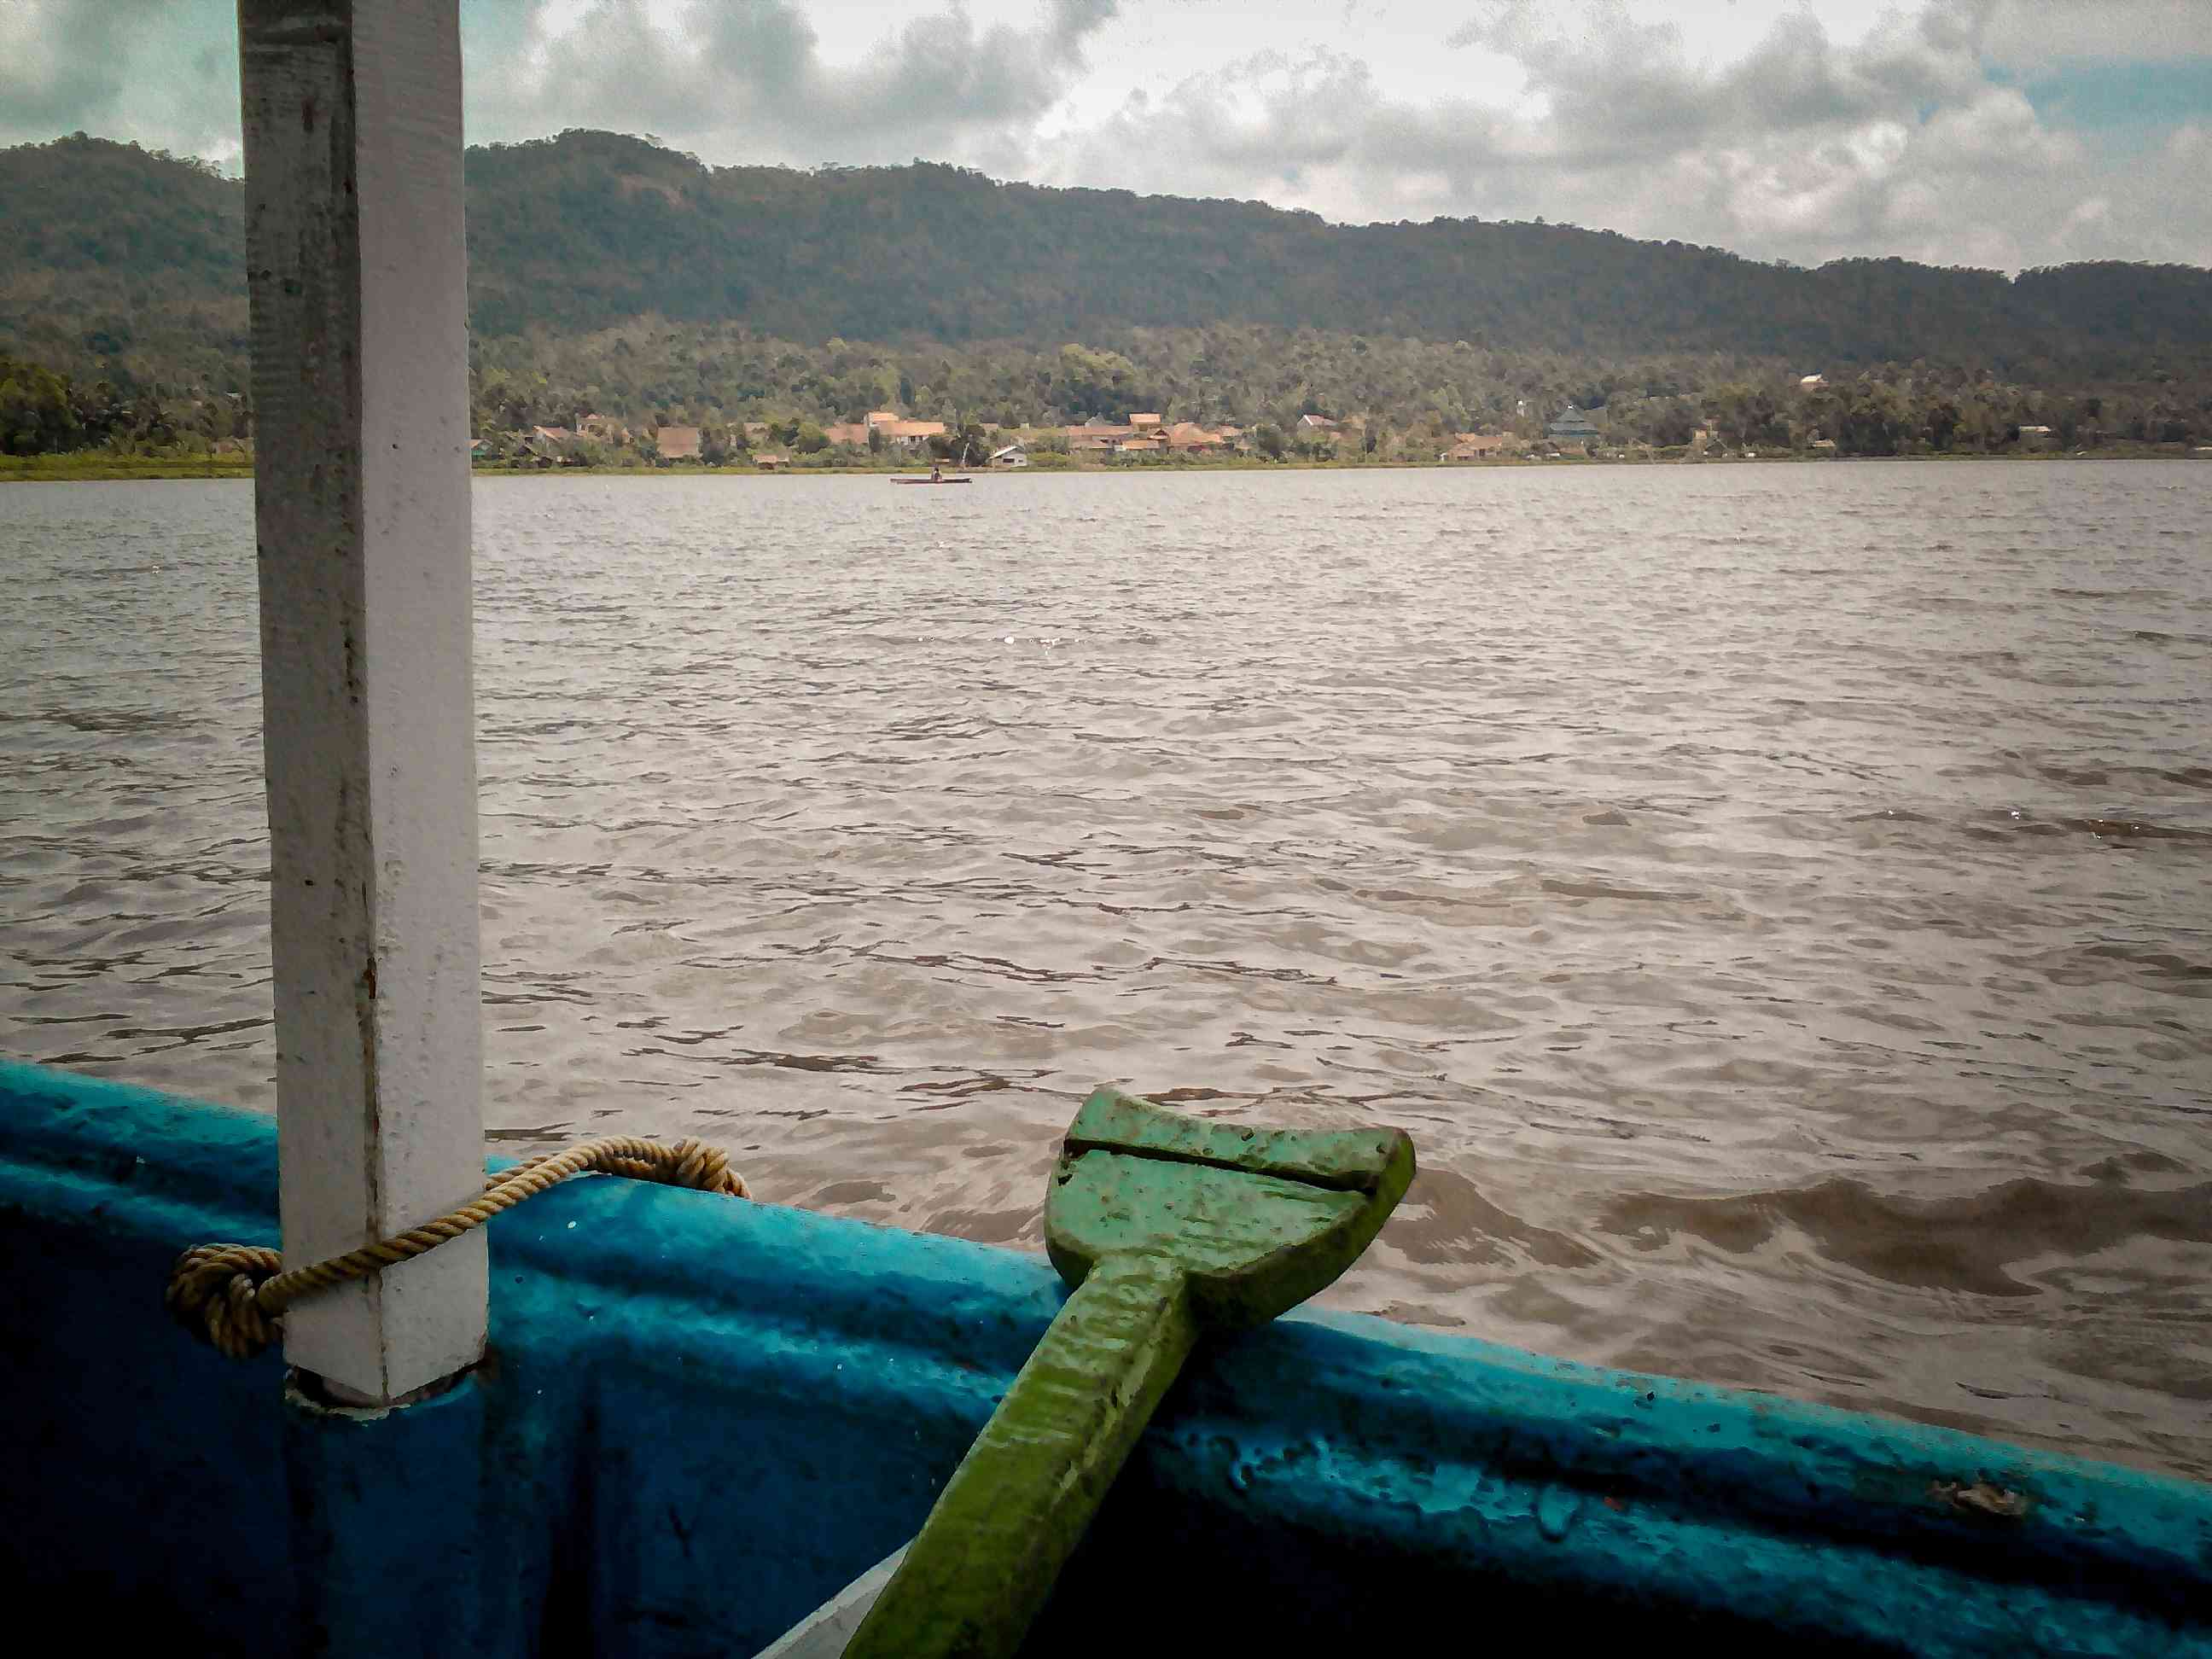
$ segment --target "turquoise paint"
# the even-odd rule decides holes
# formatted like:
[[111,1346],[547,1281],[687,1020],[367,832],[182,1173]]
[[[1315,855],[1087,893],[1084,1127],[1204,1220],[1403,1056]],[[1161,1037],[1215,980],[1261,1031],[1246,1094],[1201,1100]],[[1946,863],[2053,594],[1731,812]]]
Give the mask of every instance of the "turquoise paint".
[[[279,1364],[223,1362],[163,1319],[159,1291],[175,1252],[198,1241],[274,1242],[275,1144],[269,1118],[0,1061],[0,1420],[9,1426],[0,1468],[0,1589],[70,1600],[106,1635],[196,1653],[251,1652],[699,1655],[752,1652],[908,1537],[1057,1307],[1059,1282],[1036,1258],[792,1211],[597,1178],[569,1184],[493,1223],[493,1357],[483,1373],[439,1401],[371,1421],[287,1403]],[[1741,1393],[1601,1371],[1370,1319],[1297,1316],[1210,1348],[1170,1396],[1035,1636],[1036,1651],[1127,1650],[1128,1574],[1172,1559],[1188,1583],[1238,1587],[1218,1607],[1194,1600],[1178,1629],[1190,1642],[1373,1644],[1402,1617],[1463,1635],[1526,1632],[1567,1647],[1693,1635],[1705,1651],[1826,1650],[2212,1656],[2212,1488]],[[2022,1521],[1961,1515],[1929,1494],[1932,1483],[1978,1480],[2029,1495]]]

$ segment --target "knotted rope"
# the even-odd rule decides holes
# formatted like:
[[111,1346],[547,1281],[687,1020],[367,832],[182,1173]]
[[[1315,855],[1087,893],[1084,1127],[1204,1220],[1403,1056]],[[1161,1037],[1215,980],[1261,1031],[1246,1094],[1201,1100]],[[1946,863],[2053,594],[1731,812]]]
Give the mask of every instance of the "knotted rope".
[[284,1311],[303,1297],[412,1259],[484,1224],[494,1216],[580,1173],[602,1172],[745,1199],[748,1190],[721,1151],[691,1139],[665,1144],[635,1137],[607,1137],[533,1157],[488,1179],[482,1195],[432,1222],[325,1261],[285,1271],[278,1250],[235,1244],[204,1244],[184,1252],[174,1266],[165,1295],[165,1304],[178,1322],[231,1358],[251,1358],[279,1338]]

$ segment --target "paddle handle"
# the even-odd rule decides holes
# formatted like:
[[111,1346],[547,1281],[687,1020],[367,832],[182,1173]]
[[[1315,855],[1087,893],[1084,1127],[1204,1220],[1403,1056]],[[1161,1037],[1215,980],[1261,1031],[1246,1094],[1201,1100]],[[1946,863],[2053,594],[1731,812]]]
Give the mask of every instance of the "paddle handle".
[[1011,1659],[1196,1339],[1185,1274],[1163,1257],[1127,1255],[1101,1260],[1065,1304],[936,1503],[902,1564],[844,1652],[847,1659]]

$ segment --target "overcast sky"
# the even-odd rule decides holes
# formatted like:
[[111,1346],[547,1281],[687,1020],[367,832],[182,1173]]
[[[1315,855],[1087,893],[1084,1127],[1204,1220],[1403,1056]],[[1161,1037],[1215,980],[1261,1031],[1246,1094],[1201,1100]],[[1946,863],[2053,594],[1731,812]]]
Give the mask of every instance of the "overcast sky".
[[[2092,257],[2212,263],[2212,0],[462,0],[471,141],[518,140],[581,125],[654,135],[712,163],[951,161],[1010,179],[1261,199],[1349,222],[1457,216],[1566,222],[1812,264],[1843,254],[1891,255],[2010,269]],[[232,0],[0,0],[0,143],[81,130],[236,164],[237,76]]]

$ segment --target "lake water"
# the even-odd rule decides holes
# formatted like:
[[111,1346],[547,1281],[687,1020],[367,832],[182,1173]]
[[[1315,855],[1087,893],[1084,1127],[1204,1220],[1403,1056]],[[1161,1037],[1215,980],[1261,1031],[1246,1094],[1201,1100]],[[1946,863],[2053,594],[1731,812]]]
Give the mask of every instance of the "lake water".
[[[1423,1174],[1380,1243],[1331,1301],[1595,1361],[1756,1386],[2212,1477],[2212,466],[2065,462],[1000,477],[927,495],[871,478],[481,480],[476,487],[488,1119],[513,1151],[618,1127],[722,1142],[763,1198],[1030,1248],[1058,1132],[1102,1079],[1235,1119],[1406,1127]],[[0,489],[0,1050],[263,1108],[273,1096],[249,485],[170,483]]]

